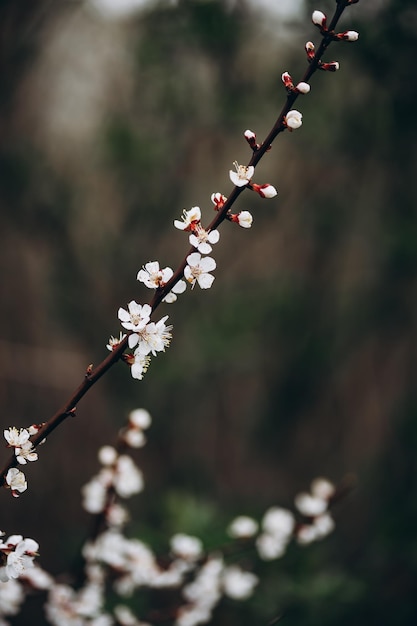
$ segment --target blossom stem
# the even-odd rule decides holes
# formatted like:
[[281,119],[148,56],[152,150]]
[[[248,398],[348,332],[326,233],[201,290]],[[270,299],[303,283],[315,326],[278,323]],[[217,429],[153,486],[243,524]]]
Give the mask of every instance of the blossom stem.
[[[67,418],[75,415],[77,405],[90,389],[122,356],[128,342],[127,335],[110,354],[96,367],[87,373],[83,381],[60,409],[51,417],[31,440],[34,448]],[[327,30],[322,36],[322,40],[317,50],[311,60],[301,81],[307,83],[319,67],[322,56],[334,39],[333,34],[334,29],[347,6],[351,4],[350,0],[338,0],[336,9]],[[276,138],[286,127],[284,120],[299,95],[298,91],[294,90],[289,93],[285,103],[274,125],[262,144],[253,152],[252,157],[248,165],[255,167],[270,148]],[[161,288],[157,289],[149,304],[154,312],[164,298],[183,277],[185,268],[187,264],[187,257],[196,250],[192,246],[169,281]],[[246,187],[239,187],[235,186],[222,207],[218,212],[206,230],[211,231],[218,227],[226,218],[229,211]],[[5,477],[9,469],[19,464],[14,453],[1,471],[1,484],[5,484]]]

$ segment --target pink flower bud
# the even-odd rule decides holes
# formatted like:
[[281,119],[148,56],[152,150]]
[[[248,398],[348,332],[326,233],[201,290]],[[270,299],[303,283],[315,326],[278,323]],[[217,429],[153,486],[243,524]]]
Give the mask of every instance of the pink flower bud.
[[300,93],[305,94],[309,93],[311,88],[309,84],[304,82],[301,82],[296,85],[296,90]]
[[273,186],[269,184],[258,185],[252,182],[251,187],[254,191],[255,191],[263,198],[272,198],[276,196],[277,195],[277,191],[274,186]]
[[282,81],[287,89],[293,89],[293,82],[292,78],[288,72],[284,72],[282,75]]
[[336,72],[339,68],[339,63],[336,61],[333,62],[326,63],[322,63],[319,65],[319,69],[326,71]]
[[227,199],[226,197],[219,192],[211,194],[211,199],[214,205],[215,205],[214,210],[218,211],[222,209]]
[[314,44],[310,41],[308,41],[305,46],[305,49],[309,60],[311,60],[314,58],[315,52],[315,48]]
[[315,10],[312,15],[312,20],[314,24],[324,29],[326,28],[327,19],[325,14],[319,10]]
[[259,149],[259,145],[256,142],[256,135],[254,132],[250,130],[246,130],[244,134],[245,138],[249,144],[252,149],[255,150]]
[[350,42],[353,42],[358,40],[359,34],[357,31],[345,31],[343,32],[338,34],[337,37],[338,39]]

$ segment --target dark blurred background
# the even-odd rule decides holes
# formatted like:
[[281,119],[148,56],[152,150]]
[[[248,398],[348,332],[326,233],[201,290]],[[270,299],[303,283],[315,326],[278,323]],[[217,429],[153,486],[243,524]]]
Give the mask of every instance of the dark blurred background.
[[[41,564],[57,575],[71,567],[91,522],[80,506],[79,489],[97,469],[96,449],[112,441],[130,409],[145,406],[154,417],[148,444],[137,456],[146,478],[146,491],[132,503],[136,518],[129,530],[164,552],[169,535],[179,529],[200,535],[213,548],[234,514],[260,515],[270,504],[292,506],[293,496],[321,474],[337,482],[351,474],[357,486],[335,511],[336,532],[322,543],[306,548],[293,547],[283,560],[261,566],[262,583],[255,598],[245,605],[224,600],[215,615],[214,624],[264,626],[279,614],[287,626],[416,625],[417,619],[417,460],[416,333],[417,329],[416,90],[414,65],[417,40],[417,9],[414,0],[363,0],[346,11],[340,28],[360,31],[358,43],[333,45],[325,59],[340,61],[340,72],[315,74],[310,94],[296,101],[305,122],[299,131],[283,134],[257,169],[256,182],[276,185],[279,196],[267,201],[245,192],[237,208],[253,212],[255,222],[249,232],[225,223],[214,253],[218,265],[212,290],[188,292],[174,305],[159,308],[175,326],[170,350],[154,359],[143,382],[134,381],[123,364],[115,366],[80,403],[77,416],[63,424],[40,451],[40,461],[27,468],[29,490],[18,501],[1,491],[1,529],[36,538],[41,545]],[[228,173],[233,161],[248,162],[251,153],[241,134],[249,127],[262,139],[273,123],[286,95],[279,78],[286,69],[299,81],[305,69],[304,42],[320,38],[309,17],[314,8],[332,14],[335,2],[274,3],[273,14],[250,1],[194,0],[156,3],[114,20],[93,5],[73,0],[0,0],[0,168],[2,305],[0,309],[0,388],[2,429],[47,420],[79,384],[87,365],[104,359],[108,337],[119,332],[117,309],[132,299],[145,303],[151,293],[135,279],[142,264],[154,259],[175,268],[189,247],[185,235],[171,227],[184,208],[200,205],[206,223],[212,220],[211,192],[230,193]],[[16,623],[44,623],[33,612]]]

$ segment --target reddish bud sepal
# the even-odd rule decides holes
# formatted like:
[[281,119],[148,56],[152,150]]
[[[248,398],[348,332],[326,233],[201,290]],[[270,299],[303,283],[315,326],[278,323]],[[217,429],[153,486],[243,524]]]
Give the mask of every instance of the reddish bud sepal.
[[246,211],[243,211],[238,214],[234,214],[230,213],[226,216],[229,221],[236,223],[243,228],[249,228],[252,226],[253,218],[250,212]]
[[348,30],[350,31],[345,31],[336,35],[336,39],[344,41],[351,42],[357,41],[359,37],[359,33],[356,31]]
[[318,65],[318,69],[326,71],[335,72],[339,69],[339,62],[335,61],[333,62],[326,63],[322,62]]
[[123,355],[122,353],[121,359],[126,363],[131,366],[132,365],[135,363],[135,358],[133,353],[124,353]]
[[245,130],[244,136],[249,145],[253,151],[259,150],[260,146],[256,141],[256,135],[253,131],[249,130]]
[[309,63],[310,62],[312,61],[315,55],[315,48],[314,44],[310,41],[309,41],[305,44],[305,48],[307,55]]
[[260,185],[253,183],[249,184],[249,188],[253,190],[259,194],[262,198],[272,198],[276,196],[277,195],[277,191],[273,185],[267,184]]
[[227,199],[226,197],[219,192],[211,194],[211,199],[214,205],[214,210],[219,211],[222,209]]
[[291,76],[288,72],[284,72],[282,75],[282,81],[284,85],[288,92],[292,92],[294,90],[294,86],[293,81]]

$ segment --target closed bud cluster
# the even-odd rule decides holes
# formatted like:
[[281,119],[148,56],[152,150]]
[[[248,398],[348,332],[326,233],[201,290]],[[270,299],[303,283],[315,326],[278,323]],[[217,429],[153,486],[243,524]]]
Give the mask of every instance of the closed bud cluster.
[[324,478],[317,478],[312,482],[310,493],[301,493],[296,496],[295,501],[296,508],[308,521],[298,526],[296,533],[297,540],[300,544],[305,545],[321,539],[330,533],[334,528],[334,522],[328,511],[329,503],[335,492],[335,487],[331,482]]
[[[284,85],[289,93],[295,92],[303,94],[309,93],[310,89],[310,85],[305,82],[300,82],[295,86],[294,86],[292,78],[288,72],[284,72],[282,75],[282,81]],[[314,45],[313,47],[313,57],[314,55]]]
[[144,446],[146,442],[146,438],[143,431],[149,427],[151,423],[151,417],[148,411],[144,409],[136,409],[129,414],[128,426],[120,432],[120,437],[125,444],[133,448],[138,448]]

